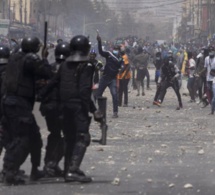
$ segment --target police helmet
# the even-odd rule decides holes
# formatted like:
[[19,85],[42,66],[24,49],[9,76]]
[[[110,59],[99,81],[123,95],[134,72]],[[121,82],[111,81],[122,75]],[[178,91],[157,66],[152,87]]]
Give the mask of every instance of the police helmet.
[[21,43],[21,48],[24,53],[28,53],[32,52],[33,53],[37,53],[39,51],[40,47],[40,40],[36,37],[26,37],[28,38],[24,38]]
[[90,53],[91,44],[88,38],[82,35],[77,35],[71,39],[70,44],[71,55],[69,59],[69,61],[77,62],[82,61],[87,61],[88,59],[89,51]]
[[0,45],[0,64],[7,64],[8,62],[8,60],[10,56],[10,51],[8,47],[3,45]]
[[69,43],[65,42],[62,42],[58,44],[55,49],[55,59],[58,60],[65,60],[68,56],[69,58],[70,52],[70,48]]

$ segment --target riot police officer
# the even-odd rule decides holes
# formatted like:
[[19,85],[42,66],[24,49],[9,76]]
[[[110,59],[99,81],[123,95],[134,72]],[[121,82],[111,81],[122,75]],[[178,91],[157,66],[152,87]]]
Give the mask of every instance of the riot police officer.
[[[45,166],[44,167],[45,174],[48,176],[62,176],[62,171],[58,165],[63,156],[64,152],[64,141],[62,135],[62,119],[59,101],[59,97],[58,90],[56,87],[52,92],[53,93],[48,94],[46,98],[42,101],[40,108],[40,110],[42,114],[45,118],[48,130],[50,133],[48,136],[47,141],[46,152],[44,162]],[[51,65],[54,75],[56,75],[60,67],[61,63],[65,61],[66,59],[70,54],[70,50],[69,43],[63,42],[61,42],[56,46],[55,51],[55,56],[56,62]]]
[[[6,66],[8,62],[8,60],[10,56],[10,51],[8,47],[3,45],[0,45],[0,96],[1,100],[0,101],[2,100],[3,92],[3,84],[5,77],[5,72]],[[5,144],[5,140],[3,140],[4,135],[4,131],[2,130],[4,130],[2,126],[2,124],[0,124],[0,155],[1,153],[1,152],[3,148],[3,147],[6,143]],[[1,103],[0,106],[0,120],[2,120],[2,116],[3,116],[2,114]]]
[[40,77],[46,79],[50,78],[52,74],[46,60],[47,54],[46,50],[42,51],[43,60],[41,60],[37,54],[40,48],[40,42],[38,38],[34,37],[30,37],[22,39],[21,47],[22,51],[13,54],[9,60],[6,71],[5,88],[6,93],[3,102],[4,118],[5,116],[8,126],[7,132],[11,135],[11,141],[7,144],[3,167],[4,171],[4,181],[8,184],[17,184],[24,183],[23,179],[18,177],[18,171],[20,167],[26,159],[29,153],[31,154],[31,161],[32,165],[31,174],[31,180],[36,180],[42,177],[43,173],[37,169],[40,165],[42,141],[38,126],[32,112],[35,100],[35,81],[36,77]]
[[62,105],[63,119],[63,128],[65,139],[65,172],[64,174],[65,182],[90,182],[93,180],[91,178],[86,176],[83,171],[80,170],[80,166],[85,154],[86,150],[90,143],[90,139],[89,128],[91,118],[88,115],[90,109],[92,89],[92,80],[94,72],[94,66],[90,63],[88,58],[90,50],[91,45],[87,37],[79,35],[71,39],[70,46],[71,54],[61,66],[55,78],[43,89],[41,93],[41,97],[45,97],[55,86],[59,86],[60,96],[60,100]]

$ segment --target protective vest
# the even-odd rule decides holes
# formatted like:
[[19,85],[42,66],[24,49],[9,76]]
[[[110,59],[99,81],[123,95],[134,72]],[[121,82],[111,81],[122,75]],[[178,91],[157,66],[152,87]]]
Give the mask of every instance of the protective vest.
[[80,99],[79,90],[79,81],[80,75],[83,69],[83,68],[87,66],[87,62],[83,63],[77,62],[72,62],[66,61],[68,62],[64,62],[61,66],[60,79],[61,77],[60,88],[60,100],[64,102],[76,99]]
[[[14,54],[9,60],[6,71],[6,79],[5,83],[6,87],[6,93],[7,95],[11,95],[20,96],[28,98],[34,98],[35,92],[35,80],[34,75],[26,71],[25,71],[24,67],[26,64],[26,67],[28,62],[30,66],[33,62],[33,59],[30,59],[30,58],[32,54],[26,54],[21,52],[17,52],[19,53]],[[27,58],[29,58],[29,59],[27,63]]]
[[0,65],[0,87],[1,97],[4,95],[5,91],[4,83],[5,81],[5,76],[6,64],[2,65]]

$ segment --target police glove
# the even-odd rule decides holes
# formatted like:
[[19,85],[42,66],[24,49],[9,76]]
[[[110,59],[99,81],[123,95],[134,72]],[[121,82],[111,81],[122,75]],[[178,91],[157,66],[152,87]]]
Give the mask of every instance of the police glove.
[[46,59],[48,56],[49,55],[48,48],[43,48],[42,51],[41,55],[43,59]]
[[97,37],[97,41],[101,42],[101,38],[98,34]]
[[94,120],[98,122],[101,122],[103,118],[104,117],[102,112],[98,110],[93,113],[94,117]]
[[176,78],[177,77],[173,77],[171,80],[172,83]]

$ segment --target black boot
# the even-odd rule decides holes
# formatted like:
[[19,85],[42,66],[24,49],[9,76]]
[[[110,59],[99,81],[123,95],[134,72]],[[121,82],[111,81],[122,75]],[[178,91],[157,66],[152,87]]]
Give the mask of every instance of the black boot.
[[59,166],[54,162],[51,162],[47,163],[44,167],[44,172],[46,177],[61,177],[63,176],[63,172]]
[[80,170],[80,166],[86,151],[87,145],[83,143],[80,142],[75,145],[73,155],[71,159],[69,165],[70,163],[69,167],[65,167],[68,169],[65,169],[65,182],[76,182],[87,183],[92,182],[92,178],[87,176],[86,176],[84,172]]
[[39,169],[37,167],[33,167],[31,172],[30,179],[32,181],[36,181],[44,177],[45,177],[45,175],[44,171],[37,170]]
[[17,174],[12,171],[6,171],[8,172],[4,172],[3,175],[3,183],[6,185],[21,185],[25,184],[25,181],[22,176],[21,176]]
[[92,178],[85,175],[85,173],[79,169],[80,168],[73,166],[75,167],[69,167],[69,170],[66,172],[65,177],[65,182],[74,182],[87,183],[92,182]]

